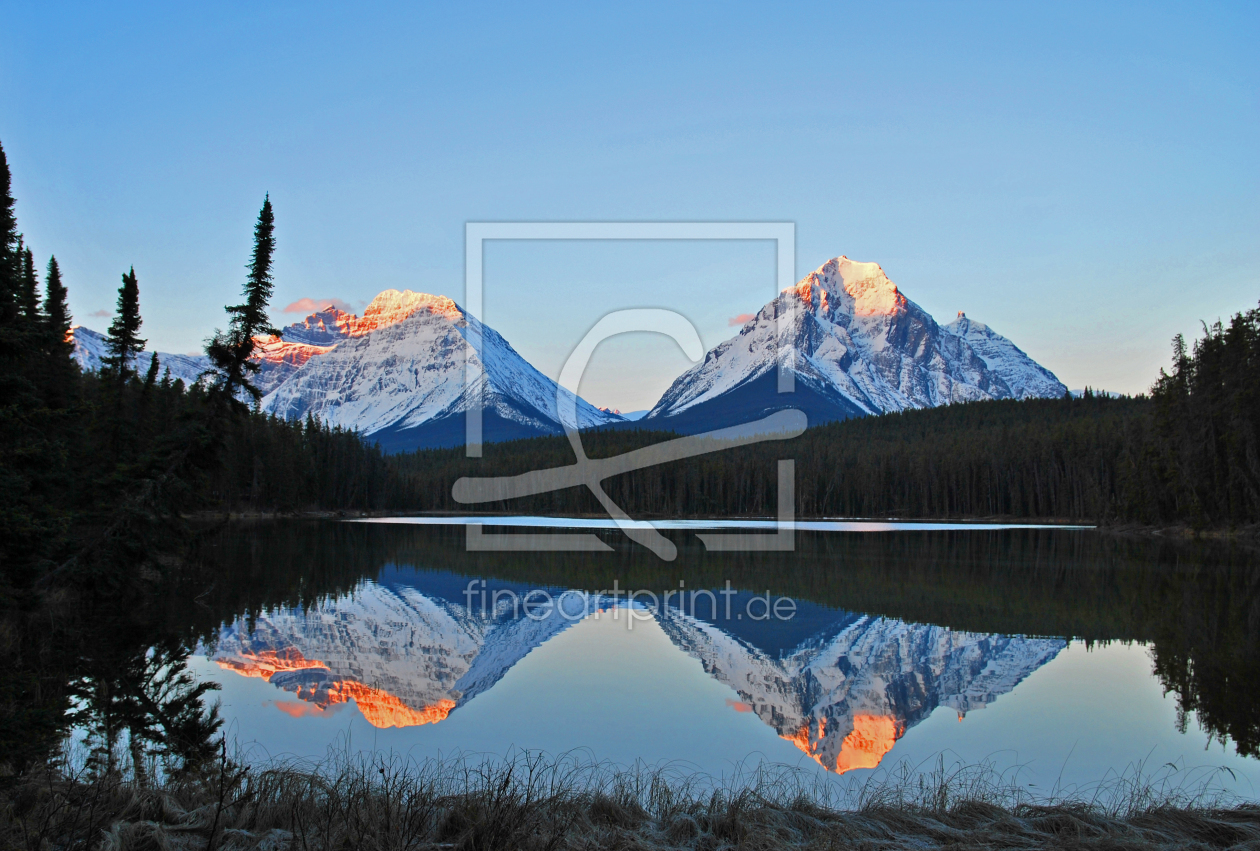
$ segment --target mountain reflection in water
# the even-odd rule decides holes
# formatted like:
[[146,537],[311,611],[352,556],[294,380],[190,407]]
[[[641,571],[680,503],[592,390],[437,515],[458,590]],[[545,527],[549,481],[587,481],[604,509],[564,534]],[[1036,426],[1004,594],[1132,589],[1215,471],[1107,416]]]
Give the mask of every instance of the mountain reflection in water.
[[[813,632],[777,654],[733,633],[745,625],[739,620],[702,619],[675,608],[637,610],[638,617],[651,616],[678,649],[699,661],[705,672],[735,692],[731,705],[751,712],[826,769],[838,772],[875,767],[905,732],[942,705],[964,714],[989,704],[1059,653],[1066,641],[980,634],[857,614],[801,603],[803,620]],[[573,591],[557,593],[559,610],[535,620],[507,604],[488,612],[422,589],[429,583],[449,590],[462,580],[451,574],[414,574],[411,585],[363,581],[349,593],[325,598],[311,607],[273,608],[221,627],[211,657],[221,668],[266,681],[322,708],[353,699],[366,720],[376,728],[415,726],[438,722],[499,681],[510,668],[550,638],[595,612],[630,623],[630,616],[610,598]]]
[[[613,533],[603,535],[612,553],[468,553],[463,528],[302,521],[232,524],[205,542],[199,557],[206,571],[170,600],[168,629],[208,658],[198,670],[222,683],[231,729],[268,749],[315,755],[362,718],[369,733],[355,733],[357,744],[429,753],[514,747],[587,748],[620,760],[684,759],[714,769],[761,754],[773,761],[793,762],[793,752],[837,774],[947,751],[974,762],[999,751],[1022,764],[1034,761],[1053,783],[1071,752],[1067,775],[1094,780],[1157,751],[1157,758],[1229,766],[1251,778],[1260,741],[1260,571],[1253,553],[1218,545],[1123,539],[1093,531],[1042,529],[797,533],[794,553],[706,553],[686,529],[667,532],[680,548],[677,562],[665,563]],[[756,594],[792,598],[798,605],[791,621],[720,618],[702,602],[699,611],[640,609],[647,621],[628,634],[608,618],[625,616],[603,592],[617,581],[621,589],[739,589],[731,606],[737,612]],[[543,589],[561,595],[573,619],[470,608],[466,589],[485,580],[487,592]],[[951,723],[986,706],[973,723]],[[330,718],[352,704],[359,713]]]

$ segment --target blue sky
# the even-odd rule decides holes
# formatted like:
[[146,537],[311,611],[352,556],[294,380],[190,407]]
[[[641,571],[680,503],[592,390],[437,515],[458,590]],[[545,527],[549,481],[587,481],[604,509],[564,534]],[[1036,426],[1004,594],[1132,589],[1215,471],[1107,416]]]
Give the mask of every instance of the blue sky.
[[[122,271],[135,264],[150,345],[169,352],[197,349],[238,295],[262,193],[271,192],[278,220],[277,309],[302,298],[338,298],[358,307],[384,288],[410,288],[463,298],[463,226],[469,220],[766,220],[796,222],[798,277],[838,254],[880,263],[907,295],[945,322],[961,309],[1009,337],[1070,384],[1140,392],[1167,361],[1169,337],[1257,303],[1260,280],[1260,4],[552,4],[545,6],[457,4],[82,4],[2,2],[0,11],[0,135],[14,172],[20,224],[43,262],[53,252],[63,265],[77,321],[104,329]],[[756,310],[773,292],[773,254],[763,245],[642,246],[502,243],[486,253],[486,318],[529,359],[551,374],[602,311],[621,306],[668,306],[691,316],[709,346],[733,332],[728,317]],[[649,405],[687,361],[660,338],[606,344],[581,389],[594,402],[629,409]]]

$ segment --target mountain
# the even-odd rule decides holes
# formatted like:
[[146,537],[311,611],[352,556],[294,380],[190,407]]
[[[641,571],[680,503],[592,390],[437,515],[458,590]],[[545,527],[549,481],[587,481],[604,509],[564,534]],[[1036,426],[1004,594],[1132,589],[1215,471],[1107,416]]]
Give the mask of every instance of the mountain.
[[[256,339],[257,346],[255,358],[261,368],[252,381],[264,394],[278,386],[311,357],[331,350],[331,345],[315,345],[273,337]],[[101,368],[106,352],[106,337],[98,332],[80,325],[72,327],[73,357],[83,371],[96,371]],[[187,384],[194,383],[212,367],[209,359],[203,354],[190,355],[158,352],[159,368],[164,372],[169,366],[172,379],[181,379]],[[153,354],[146,351],[137,356],[134,366],[142,376],[147,372]],[[289,330],[301,327],[302,322],[285,329],[286,336]]]
[[[957,321],[942,326],[896,288],[877,263],[859,263],[842,256],[829,261],[768,303],[733,337],[708,352],[704,361],[678,377],[643,420],[644,425],[691,433],[748,422],[776,410],[792,407],[804,410],[811,424],[852,417],[985,399],[1057,397],[1067,392],[1065,386],[1007,339],[960,313]],[[795,392],[777,393],[776,339],[783,357],[794,373]],[[776,316],[785,318],[776,338]]]
[[675,644],[700,662],[708,674],[734,689],[740,700],[728,702],[737,710],[752,712],[830,772],[876,767],[907,730],[944,705],[963,715],[992,703],[1054,657],[1067,645],[1065,641],[958,632],[942,626],[909,623],[883,617],[838,613],[834,627],[819,632],[777,657],[709,622],[669,608],[657,620]]
[[494,685],[518,660],[595,609],[596,599],[572,592],[556,596],[567,617],[556,615],[535,619],[507,606],[480,610],[474,596],[472,608],[407,586],[387,587],[363,580],[349,595],[324,599],[312,607],[273,608],[221,627],[212,648],[198,648],[220,667],[244,676],[259,677],[303,700],[323,708],[354,700],[367,721],[377,727],[404,727],[440,722],[453,710]]
[[[483,393],[483,436],[489,442],[563,432],[556,406],[557,384],[533,368],[494,330],[468,318],[464,310],[449,298],[408,291],[386,290],[366,307],[362,317],[333,308],[320,311],[282,329],[281,337],[256,338],[255,360],[261,368],[252,380],[263,394],[262,409],[293,420],[313,415],[326,424],[355,430],[391,451],[463,444],[465,437],[465,412],[473,395],[465,385],[465,362],[469,358],[482,365],[482,381],[471,390]],[[83,370],[99,370],[106,346],[104,336],[82,326],[74,327],[75,357]],[[171,366],[172,376],[190,383],[211,366],[206,356],[159,353],[160,364]],[[578,423],[582,428],[625,422],[619,413],[598,409],[578,397],[576,404]],[[482,335],[484,357],[478,358],[467,339],[473,332]],[[145,353],[137,360],[137,369],[143,374],[152,355]]]
[[[71,337],[74,346],[73,357],[82,371],[97,371],[102,367],[103,359],[106,355],[106,336],[78,324],[71,329]],[[210,368],[210,361],[203,355],[189,355],[158,352],[159,368],[163,373],[169,367],[172,379],[182,379],[187,385],[196,382],[201,374]],[[136,359],[134,366],[141,376],[147,374],[153,353],[143,352]]]
[[[355,429],[390,451],[463,444],[466,412],[475,393],[483,394],[483,435],[487,442],[563,432],[556,407],[557,384],[526,362],[497,332],[472,318],[450,298],[390,289],[377,296],[360,318],[334,311],[308,318],[309,333],[285,334],[275,351],[282,356],[286,346],[304,346],[324,349],[311,354],[262,400],[263,410],[291,419],[314,415],[327,424]],[[576,399],[578,423],[582,428],[622,422],[624,418]],[[465,386],[465,362],[470,359],[481,365],[481,381],[471,389]],[[478,333],[482,339],[482,356],[478,356],[467,339]]]

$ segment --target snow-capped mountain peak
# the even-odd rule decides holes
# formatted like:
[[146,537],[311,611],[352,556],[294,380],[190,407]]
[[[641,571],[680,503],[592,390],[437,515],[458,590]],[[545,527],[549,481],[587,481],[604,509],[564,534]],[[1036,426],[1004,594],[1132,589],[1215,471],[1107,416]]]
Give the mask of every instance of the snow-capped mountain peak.
[[1058,397],[1063,395],[1065,388],[1051,372],[1038,364],[1008,339],[994,331],[983,323],[968,318],[963,311],[959,311],[956,319],[941,329],[961,338],[990,369],[1000,373],[1015,398]]
[[905,310],[907,301],[878,263],[853,261],[843,255],[828,261],[806,277],[792,289],[806,306],[828,312],[834,305],[855,316],[888,315]]
[[257,337],[254,357],[263,368],[254,383],[266,395],[277,389],[311,358],[326,354],[343,341],[364,336],[401,323],[422,310],[454,321],[461,315],[458,306],[448,297],[391,289],[381,293],[367,306],[362,317],[331,307],[311,314],[304,319],[283,328],[279,337]]
[[352,335],[351,329],[358,320],[356,315],[342,311],[333,306],[309,315],[303,320],[282,328],[282,339],[286,342],[329,347]]
[[[524,360],[501,335],[469,316],[450,298],[406,291],[389,290],[378,295],[359,318],[333,320],[346,334],[336,345],[308,359],[263,399],[262,409],[292,419],[313,415],[326,423],[356,430],[390,448],[408,449],[423,446],[463,443],[465,413],[480,394],[487,440],[561,432],[557,402],[559,387]],[[585,427],[623,421],[621,417],[577,399],[578,425]],[[479,385],[465,386],[466,364],[478,365],[482,374]]]
[[[964,316],[944,327],[900,291],[877,263],[855,262],[844,255],[831,259],[763,307],[735,336],[709,351],[703,361],[676,379],[645,419],[662,420],[658,426],[691,433],[749,422],[784,407],[805,410],[811,424],[852,417],[977,400],[1061,396],[1066,390],[1056,377],[1003,337]],[[778,394],[775,373],[780,361],[795,373],[795,392]]]
[[405,320],[423,309],[452,321],[458,321],[462,316],[462,311],[454,301],[447,297],[415,292],[408,290],[401,291],[390,288],[378,294],[366,308],[363,317],[354,324],[352,336],[359,336],[385,326],[396,324]]

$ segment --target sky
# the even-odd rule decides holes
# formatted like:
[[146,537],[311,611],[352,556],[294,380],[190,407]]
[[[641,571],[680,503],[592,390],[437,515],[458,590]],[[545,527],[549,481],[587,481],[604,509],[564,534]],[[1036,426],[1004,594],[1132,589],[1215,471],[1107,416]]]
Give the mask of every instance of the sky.
[[[42,262],[57,254],[77,322],[104,330],[123,271],[135,265],[150,349],[196,351],[239,297],[255,219],[266,192],[275,204],[278,244],[273,318],[281,325],[302,317],[283,308],[335,300],[357,312],[382,289],[412,289],[464,299],[464,225],[470,221],[774,221],[795,223],[797,278],[837,255],[879,263],[902,291],[944,323],[962,310],[1008,337],[1071,386],[1141,393],[1168,361],[1170,338],[1258,303],[1260,284],[1260,4],[1249,3],[513,4],[82,4],[0,2],[0,137],[13,171],[19,224]],[[737,332],[732,319],[760,308],[775,293],[773,245],[765,243],[499,243],[485,248],[485,319],[527,359],[555,378],[569,351],[604,312],[621,307],[670,307],[691,318],[708,347]],[[624,410],[647,408],[690,362],[667,338],[641,335],[601,345],[581,388],[591,402]]]

